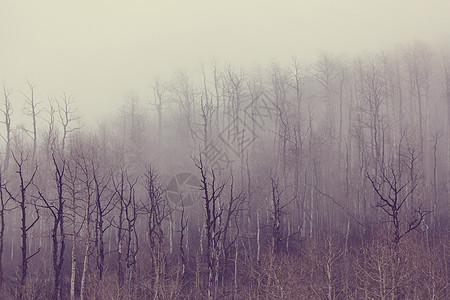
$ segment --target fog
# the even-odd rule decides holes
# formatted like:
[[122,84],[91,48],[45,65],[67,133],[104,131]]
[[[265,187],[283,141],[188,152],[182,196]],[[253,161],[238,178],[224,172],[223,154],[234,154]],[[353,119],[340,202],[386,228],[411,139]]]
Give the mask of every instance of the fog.
[[0,80],[15,90],[25,90],[27,77],[37,88],[36,92],[41,99],[60,95],[62,91],[69,93],[76,99],[86,122],[92,125],[97,120],[114,113],[122,101],[123,96],[130,88],[136,90],[144,97],[150,97],[152,93],[150,86],[154,76],[168,79],[179,69],[195,72],[200,63],[208,63],[212,60],[253,67],[264,66],[273,61],[285,62],[294,56],[311,62],[322,51],[340,54],[355,55],[365,51],[370,52],[419,39],[439,48],[450,40],[448,12],[450,4],[447,0],[422,1],[418,0],[376,1],[344,0],[340,1],[220,1],[82,1],[70,2],[53,0],[29,1],[2,1],[0,12]]
[[236,299],[381,299],[449,299],[450,235],[450,26],[449,1],[223,1],[86,1],[70,2],[48,1],[2,1],[0,10],[0,299]]

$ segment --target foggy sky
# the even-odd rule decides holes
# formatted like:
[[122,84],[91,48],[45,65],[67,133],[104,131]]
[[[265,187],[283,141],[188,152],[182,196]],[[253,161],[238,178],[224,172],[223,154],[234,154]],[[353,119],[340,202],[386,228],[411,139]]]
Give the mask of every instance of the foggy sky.
[[339,54],[357,55],[363,52],[374,52],[382,48],[389,48],[419,39],[438,48],[450,41],[450,0],[356,0],[272,1],[250,0],[214,1],[210,0],[180,1],[116,1],[7,0],[0,0],[0,81],[7,84],[14,92],[12,97],[15,111],[20,111],[23,97],[19,91],[26,92],[26,78],[36,85],[37,100],[47,101],[48,96],[58,97],[64,91],[75,98],[87,122],[115,113],[127,91],[134,88],[144,100],[152,95],[151,88],[153,77],[157,75],[164,80],[170,80],[171,74],[180,69],[194,71],[200,62],[208,63],[213,60],[248,66],[264,66],[273,61],[284,62],[294,56],[311,62],[321,50]]

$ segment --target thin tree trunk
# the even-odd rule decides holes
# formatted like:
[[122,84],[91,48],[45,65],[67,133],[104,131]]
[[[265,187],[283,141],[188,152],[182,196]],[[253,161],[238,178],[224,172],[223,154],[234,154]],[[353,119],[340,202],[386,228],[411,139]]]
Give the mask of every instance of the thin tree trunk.
[[5,206],[6,204],[3,193],[3,188],[2,173],[0,169],[0,227],[0,279],[0,295],[2,294],[3,280],[3,266],[2,262],[4,246],[4,242],[5,222]]
[[[90,237],[90,201],[91,193],[89,185],[90,184],[88,176],[86,175],[87,194],[87,198],[85,212],[85,232],[86,230],[84,256],[83,269],[81,281],[80,300],[84,300],[86,296],[87,280],[87,274],[89,266],[89,259]],[[88,172],[87,168],[84,172]]]

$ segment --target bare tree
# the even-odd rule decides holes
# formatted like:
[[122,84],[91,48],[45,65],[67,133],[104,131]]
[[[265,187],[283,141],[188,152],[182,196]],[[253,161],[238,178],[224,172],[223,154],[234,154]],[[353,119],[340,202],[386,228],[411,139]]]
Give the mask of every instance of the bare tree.
[[50,211],[53,218],[53,227],[51,232],[52,242],[52,259],[54,274],[54,286],[52,298],[57,300],[61,298],[61,283],[62,269],[64,261],[65,242],[64,219],[64,205],[66,200],[64,196],[64,176],[66,165],[64,158],[58,165],[54,153],[52,157],[55,170],[54,176],[56,192],[56,199],[47,196],[42,193],[36,185],[40,198],[44,203],[44,207]]
[[86,141],[81,140],[80,148],[76,151],[74,159],[81,172],[81,175],[79,179],[84,188],[84,195],[85,201],[84,214],[85,236],[84,258],[81,282],[80,298],[81,300],[85,299],[87,290],[87,280],[89,265],[89,261],[91,242],[92,200],[91,202],[94,191],[93,184],[93,178],[91,164],[93,157],[92,149],[93,145],[86,145]]
[[128,195],[125,199],[123,206],[124,207],[125,231],[126,252],[125,259],[127,270],[127,276],[128,292],[130,296],[132,292],[131,290],[134,280],[134,276],[136,269],[136,260],[139,248],[139,244],[138,235],[136,228],[136,222],[138,218],[138,207],[136,197],[136,185],[138,182],[139,177],[132,178],[131,176],[127,176],[126,181],[127,181]]
[[124,282],[123,266],[123,262],[122,253],[123,249],[124,221],[124,205],[126,194],[126,171],[122,167],[120,173],[117,175],[113,175],[112,181],[114,186],[115,193],[117,197],[116,206],[118,210],[118,214],[114,225],[117,229],[117,247],[118,251],[117,258],[117,282],[118,288],[121,288]]
[[3,281],[3,254],[4,250],[5,230],[6,223],[5,220],[5,213],[10,210],[7,206],[9,201],[12,198],[6,196],[3,191],[6,187],[5,186],[6,183],[3,182],[3,171],[0,171],[0,227],[0,281],[0,293],[2,293]]
[[[28,159],[28,155],[24,155],[21,151],[18,159],[13,152],[12,155],[17,167],[16,173],[17,173],[19,184],[18,189],[18,193],[16,194],[5,188],[6,191],[11,199],[15,201],[19,206],[21,217],[21,248],[22,256],[21,274],[19,296],[20,300],[24,298],[27,284],[27,280],[28,264],[31,258],[35,256],[40,251],[40,247],[37,251],[30,255],[27,254],[28,233],[38,221],[40,216],[35,202],[28,199],[29,196],[27,192],[29,187],[33,184],[34,179],[38,169],[37,164],[31,172],[31,175],[27,176],[28,170],[27,165]],[[28,225],[27,219],[29,216],[27,208],[29,204],[33,205],[36,215],[33,221]]]
[[97,162],[92,161],[91,164],[94,188],[95,210],[96,217],[95,218],[95,246],[97,253],[96,257],[97,261],[98,278],[101,282],[103,278],[105,259],[105,233],[111,226],[111,219],[107,219],[114,207],[113,202],[115,195],[115,191],[109,191],[109,185],[111,178],[109,172],[104,172],[102,175],[100,165],[103,162],[95,161]]
[[281,235],[280,231],[281,221],[282,210],[281,201],[280,197],[283,192],[278,190],[278,183],[271,177],[272,193],[272,209],[273,207],[272,216],[272,240],[271,245],[273,253],[279,253],[281,246]]
[[2,136],[6,143],[5,153],[5,157],[3,167],[5,170],[8,169],[11,152],[11,130],[12,132],[11,123],[11,116],[13,112],[13,107],[12,109],[10,97],[12,93],[12,91],[5,86],[7,85],[3,85],[4,105],[4,107],[0,110],[3,114],[4,119],[0,122],[4,124],[5,124],[6,134],[6,136]]
[[180,121],[179,126],[182,127],[181,121],[185,120],[187,127],[189,130],[192,139],[194,140],[195,136],[194,126],[195,122],[195,117],[196,105],[195,98],[196,94],[189,79],[188,75],[184,72],[178,72],[176,76],[175,81],[171,88],[171,90],[178,104],[180,112]]
[[186,268],[186,256],[184,248],[184,242],[186,231],[186,229],[188,225],[189,219],[186,218],[185,213],[185,209],[184,204],[185,203],[181,202],[182,206],[180,217],[180,234],[179,247],[181,262],[181,279],[184,276]]
[[313,75],[322,87],[324,91],[324,95],[326,107],[326,118],[327,120],[326,129],[330,139],[329,142],[332,148],[334,143],[335,127],[335,111],[334,96],[336,92],[335,89],[335,83],[338,78],[339,80],[338,65],[336,59],[325,53],[320,55],[314,69]]
[[41,109],[37,107],[42,103],[35,99],[35,89],[34,91],[35,86],[33,85],[27,79],[27,83],[30,91],[30,95],[23,94],[26,99],[24,113],[28,116],[32,118],[32,130],[25,130],[31,137],[33,141],[33,148],[31,161],[33,162],[35,161],[37,145],[37,120],[41,111]]
[[162,113],[165,108],[164,107],[167,101],[166,96],[167,91],[167,87],[163,84],[161,84],[159,79],[155,77],[153,87],[154,97],[154,101],[152,104],[156,109],[158,117],[158,141],[162,140],[161,139],[162,131]]
[[[376,204],[376,207],[380,208],[389,216],[390,220],[394,227],[393,232],[393,243],[398,244],[403,237],[418,227],[424,219],[424,217],[433,211],[423,209],[423,203],[419,204],[417,208],[413,210],[412,218],[406,219],[407,212],[403,214],[406,216],[401,217],[400,213],[404,211],[402,209],[420,182],[418,173],[413,173],[413,176],[404,180],[405,169],[408,168],[413,171],[413,167],[417,160],[417,156],[412,152],[410,152],[404,156],[404,160],[401,164],[394,162],[381,165],[379,175],[375,176],[367,173],[367,177],[371,183],[373,188],[379,199]],[[406,221],[406,226],[401,225]]]
[[57,109],[55,105],[55,101],[49,98],[48,103],[48,109],[46,109],[47,115],[48,113],[48,118],[44,118],[44,120],[48,125],[48,129],[46,133],[45,134],[45,143],[44,141],[45,149],[47,154],[47,158],[49,159],[51,154],[55,151],[56,151],[57,139],[58,136],[56,128],[55,120]]
[[70,289],[70,299],[73,300],[75,299],[76,268],[77,263],[76,254],[77,245],[78,241],[77,237],[81,228],[77,228],[77,218],[78,214],[77,211],[79,206],[78,203],[80,199],[78,195],[80,193],[79,184],[79,167],[75,160],[71,159],[67,164],[66,181],[66,186],[69,194],[70,200],[70,219],[72,223],[72,227],[71,264]]
[[[136,222],[138,217],[139,209],[136,197],[136,187],[139,177],[132,178],[134,177],[128,173],[126,169],[122,168],[121,169],[120,173],[113,178],[113,184],[116,196],[117,196],[116,206],[118,210],[118,218],[113,224],[117,229],[118,256],[117,259],[117,272],[118,288],[122,287],[124,283],[125,275],[127,280],[128,292],[131,293],[132,282],[136,265],[136,257],[139,249],[138,238],[136,227]],[[123,263],[125,263],[126,269],[126,275],[123,270]],[[123,259],[122,254],[125,254]]]
[[72,124],[78,121],[80,117],[76,115],[76,110],[74,106],[75,104],[74,99],[70,96],[64,93],[60,104],[60,102],[57,103],[60,122],[63,129],[63,133],[61,141],[61,152],[64,153],[65,149],[66,142],[69,134],[79,129],[78,124]]
[[144,186],[146,193],[145,202],[142,203],[142,208],[145,212],[147,216],[148,232],[148,238],[154,273],[155,278],[153,287],[154,293],[154,299],[158,299],[163,296],[161,286],[164,281],[163,281],[165,269],[165,255],[163,247],[164,239],[163,222],[168,217],[171,212],[169,209],[167,201],[163,195],[163,190],[158,180],[158,176],[151,165],[147,165],[144,175]]
[[204,167],[201,155],[197,166],[201,174],[201,189],[203,193],[202,199],[204,200],[205,216],[205,224],[207,244],[206,255],[208,267],[208,286],[207,293],[208,299],[217,299],[217,283],[220,247],[219,243],[220,241],[220,231],[219,224],[222,211],[219,206],[219,198],[224,190],[225,184],[217,184],[214,170],[212,170],[212,177],[211,182],[208,181],[206,168]]
[[222,273],[222,281],[223,293],[225,294],[224,276],[227,272],[227,268],[228,262],[232,253],[233,247],[235,251],[234,264],[234,283],[233,293],[236,294],[238,289],[236,276],[238,271],[238,242],[241,234],[240,233],[239,220],[240,214],[243,210],[244,202],[244,197],[242,191],[235,195],[235,185],[233,176],[231,173],[231,181],[229,187],[229,194],[228,203],[224,203],[220,206],[223,211],[220,220],[221,231],[219,237],[221,240],[221,246],[223,261],[221,273]]
[[203,137],[200,139],[203,141],[205,148],[207,145],[209,140],[212,133],[212,125],[214,113],[217,108],[213,106],[213,96],[209,91],[207,86],[206,77],[206,72],[204,66],[201,66],[203,78],[203,88],[201,94],[200,100],[201,118],[203,123],[201,125],[203,128]]
[[371,152],[375,173],[378,172],[378,165],[382,160],[382,134],[383,130],[382,126],[383,112],[382,108],[385,101],[384,88],[384,83],[381,75],[380,66],[374,58],[370,58],[368,62],[364,62],[358,59],[357,66],[358,77],[359,82],[358,93],[361,100],[360,110],[367,118],[363,118],[363,122],[365,127],[369,128],[371,139]]
[[[227,271],[226,265],[233,246],[236,246],[236,242],[239,236],[238,217],[238,213],[242,210],[243,200],[242,192],[236,195],[234,193],[234,179],[231,174],[230,195],[228,203],[220,199],[228,182],[217,184],[214,170],[211,170],[211,180],[208,179],[208,173],[203,163],[201,154],[196,165],[200,172],[201,176],[201,188],[203,195],[202,197],[205,210],[205,224],[207,245],[206,254],[208,269],[208,289],[207,291],[208,299],[217,299],[218,295],[218,285],[220,266],[220,259],[223,258],[223,264],[222,275]],[[235,224],[235,230],[233,234],[231,228]]]
[[300,232],[296,232],[292,234],[288,234],[287,236],[282,234],[281,225],[283,222],[282,217],[284,213],[285,208],[293,202],[297,198],[297,194],[289,201],[285,203],[282,203],[282,195],[285,191],[279,189],[279,183],[272,178],[270,178],[271,182],[271,197],[272,203],[270,212],[272,216],[272,227],[271,248],[272,254],[276,254],[280,252],[282,243],[285,240],[289,239],[289,237]]
[[[447,189],[447,199],[450,199],[450,54],[444,56],[444,64],[445,86],[445,91],[447,106],[447,179],[446,183]],[[446,206],[449,207],[449,200],[447,200]]]
[[[425,144],[428,137],[428,122],[429,106],[428,101],[429,101],[431,69],[431,61],[432,55],[428,46],[422,42],[416,41],[413,44],[407,47],[404,53],[405,57],[405,62],[408,68],[408,80],[410,87],[410,91],[411,101],[417,100],[417,117],[419,125],[420,150],[422,154],[421,158],[421,162],[424,173],[424,185],[428,184],[429,173],[427,161],[428,157],[428,150]],[[411,102],[411,106],[414,112],[416,105]]]

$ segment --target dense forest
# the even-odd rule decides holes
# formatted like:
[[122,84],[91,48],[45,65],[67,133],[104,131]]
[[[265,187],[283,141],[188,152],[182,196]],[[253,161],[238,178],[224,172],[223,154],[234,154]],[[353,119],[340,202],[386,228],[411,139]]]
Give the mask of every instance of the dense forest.
[[[86,126],[77,108],[76,95],[63,94],[53,97],[41,94],[38,85],[29,79],[26,90],[12,90],[5,81],[0,109],[1,155],[0,190],[0,299],[449,299],[450,103],[450,54],[417,41],[397,48],[350,58],[323,53],[312,63],[293,58],[288,64],[272,63],[252,70],[226,63],[208,63],[188,72],[177,72],[169,80],[150,79],[148,91],[126,91],[120,111],[94,128]],[[17,99],[24,100],[25,106],[17,106]]]

